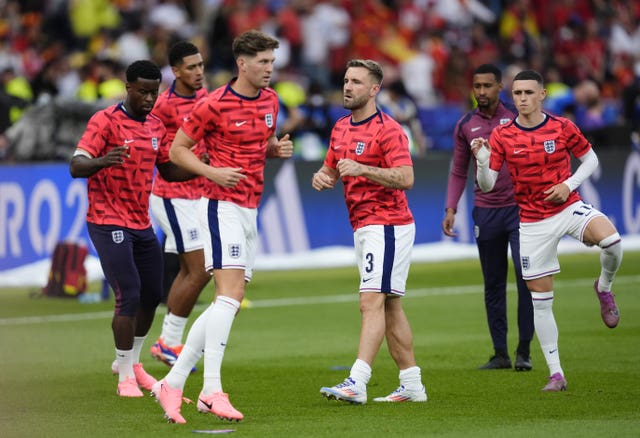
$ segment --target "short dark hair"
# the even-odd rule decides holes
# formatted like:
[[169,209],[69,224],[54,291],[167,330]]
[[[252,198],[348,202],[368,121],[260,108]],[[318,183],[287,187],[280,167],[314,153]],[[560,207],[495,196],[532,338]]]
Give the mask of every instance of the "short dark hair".
[[179,41],[172,45],[169,50],[168,55],[169,65],[173,67],[180,65],[183,61],[185,57],[193,55],[200,53],[198,47],[192,43],[188,41]]
[[276,39],[262,32],[255,30],[249,30],[235,38],[232,44],[232,51],[234,60],[243,55],[254,56],[259,52],[270,49],[275,49],[279,47],[279,41]]
[[492,64],[481,64],[474,70],[473,75],[480,74],[493,74],[495,78],[498,83],[502,82],[502,73],[500,69],[496,66]]
[[514,82],[520,80],[533,80],[537,82],[538,84],[543,85],[544,81],[542,75],[536,71],[532,70],[523,70],[516,74],[513,80]]
[[162,77],[161,72],[157,65],[152,62],[148,60],[138,60],[129,65],[126,71],[126,79],[128,83],[132,83],[136,81],[140,78],[153,80],[157,80],[161,81]]
[[347,62],[347,68],[356,67],[361,67],[367,69],[378,85],[381,85],[383,80],[383,72],[382,68],[378,62],[372,60],[366,59],[352,59]]

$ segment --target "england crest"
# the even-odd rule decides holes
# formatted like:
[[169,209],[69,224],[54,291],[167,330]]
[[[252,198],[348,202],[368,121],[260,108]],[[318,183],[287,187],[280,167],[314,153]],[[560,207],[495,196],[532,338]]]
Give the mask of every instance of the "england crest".
[[528,270],[530,267],[530,259],[528,256],[525,256],[521,257],[521,265],[523,270]]
[[356,155],[361,155],[364,151],[366,143],[364,142],[358,141],[360,142],[357,142],[355,151]]
[[124,240],[124,234],[122,230],[114,230],[116,231],[112,231],[112,239],[114,243],[119,244],[123,242]]
[[156,137],[152,137],[151,142],[153,149],[156,150],[158,149],[158,139]]
[[240,257],[240,244],[229,244],[228,247],[229,257],[232,258],[236,259]]
[[198,228],[192,228],[187,230],[187,234],[190,241],[195,241],[199,240],[199,232]]
[[269,113],[265,115],[265,121],[266,125],[268,128],[272,128],[273,126],[273,114],[271,113]]
[[499,122],[500,125],[503,125],[508,123],[512,120],[509,118],[501,118]]
[[544,148],[547,153],[551,153],[555,152],[556,147],[555,146],[555,140],[546,140],[548,141],[544,141]]

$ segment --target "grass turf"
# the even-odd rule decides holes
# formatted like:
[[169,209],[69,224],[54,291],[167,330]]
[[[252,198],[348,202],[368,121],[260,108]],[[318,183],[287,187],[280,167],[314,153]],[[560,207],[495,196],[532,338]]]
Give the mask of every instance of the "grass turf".
[[[151,398],[123,399],[115,395],[117,379],[109,371],[114,354],[110,323],[113,303],[82,304],[74,300],[29,298],[28,289],[0,289],[0,344],[3,354],[0,378],[0,437],[158,437],[193,436],[193,430],[234,430],[233,436],[260,437],[440,436],[445,437],[472,436],[578,437],[605,436],[627,437],[640,436],[640,297],[637,290],[640,283],[640,252],[626,253],[614,288],[621,313],[621,323],[614,331],[603,326],[592,284],[599,267],[597,253],[561,256],[563,271],[556,278],[554,310],[560,331],[560,350],[569,388],[565,393],[542,394],[548,371],[536,340],[532,344],[533,372],[518,373],[512,370],[480,371],[475,368],[488,359],[492,350],[484,313],[480,270],[477,260],[412,265],[404,306],[414,332],[415,351],[429,395],[428,403],[351,405],[323,399],[318,388],[333,385],[343,380],[355,358],[360,324],[357,299],[357,273],[355,268],[256,273],[247,293],[254,305],[236,317],[223,365],[223,382],[233,404],[246,415],[242,423],[226,423],[210,415],[198,414],[194,405],[183,405],[182,412],[188,425],[165,424],[161,409]],[[388,393],[397,386],[397,370],[384,346],[375,361],[368,399]],[[159,333],[165,307],[160,307],[141,358],[148,372],[160,379],[169,369],[149,357],[148,348]],[[511,277],[509,296],[509,347],[512,353],[517,343],[515,293]],[[202,386],[202,362],[187,382],[184,395],[195,400]],[[214,294],[211,285],[203,292],[196,313],[201,311]]]

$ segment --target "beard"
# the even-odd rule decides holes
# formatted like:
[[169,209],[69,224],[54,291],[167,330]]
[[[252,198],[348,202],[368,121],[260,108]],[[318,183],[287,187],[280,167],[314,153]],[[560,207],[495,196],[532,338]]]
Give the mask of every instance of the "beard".
[[351,111],[360,109],[364,107],[368,101],[368,97],[366,96],[361,96],[356,98],[352,98],[349,100],[343,99],[343,107],[346,109],[353,110]]

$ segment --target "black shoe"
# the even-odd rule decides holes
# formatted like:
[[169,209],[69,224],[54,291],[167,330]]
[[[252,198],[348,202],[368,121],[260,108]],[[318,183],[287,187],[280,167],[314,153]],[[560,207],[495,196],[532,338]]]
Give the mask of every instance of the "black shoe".
[[532,369],[532,365],[531,358],[529,357],[525,357],[520,354],[517,354],[514,367],[516,371],[529,371]]
[[479,369],[510,369],[512,366],[510,358],[508,357],[493,355],[487,363],[477,368]]

